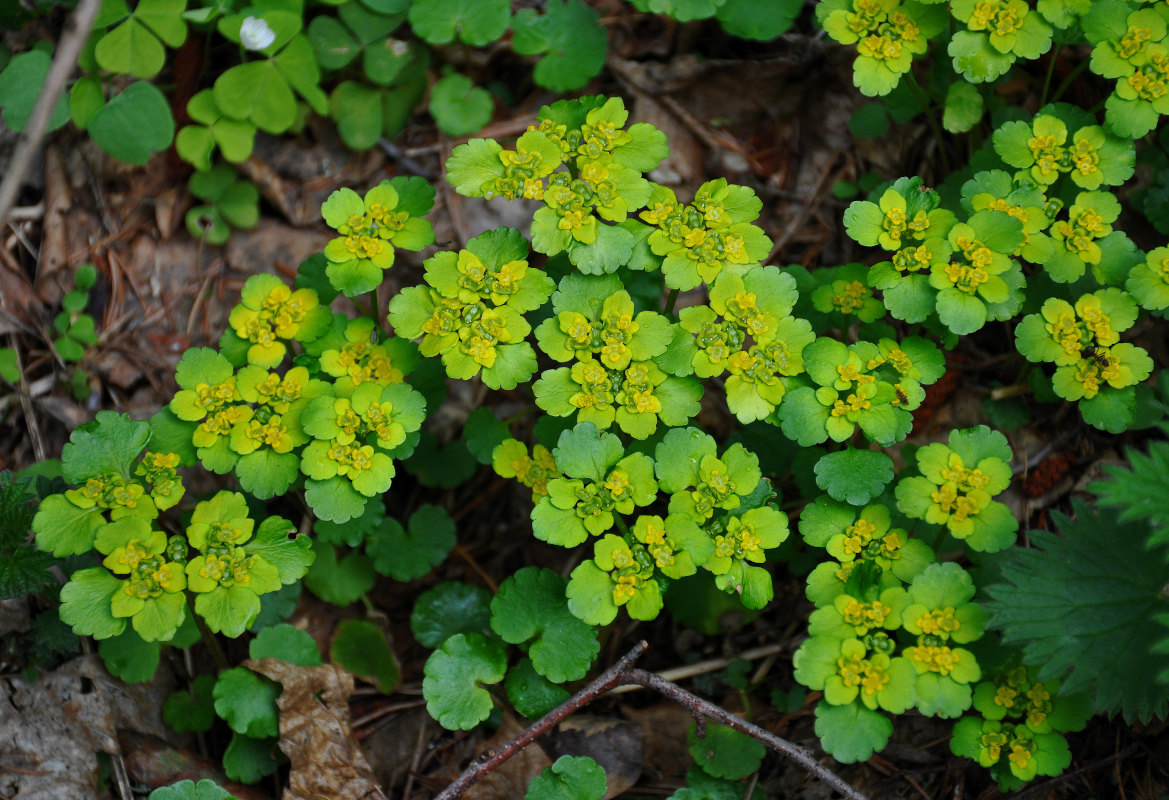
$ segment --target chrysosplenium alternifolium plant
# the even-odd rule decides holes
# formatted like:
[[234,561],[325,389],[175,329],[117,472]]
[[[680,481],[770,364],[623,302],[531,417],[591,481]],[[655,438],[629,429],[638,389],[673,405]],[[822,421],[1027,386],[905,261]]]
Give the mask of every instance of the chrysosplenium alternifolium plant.
[[[970,574],[953,560],[964,551],[997,552],[1012,546],[1019,523],[999,497],[1012,481],[1012,450],[1005,436],[979,425],[908,452],[898,480],[883,449],[905,441],[928,387],[946,372],[941,345],[1027,312],[1014,333],[1023,356],[1055,365],[1054,388],[1097,427],[1121,431],[1131,423],[1152,360],[1142,348],[1118,340],[1142,312],[1169,307],[1165,247],[1143,256],[1116,226],[1120,205],[1109,190],[1133,174],[1133,142],[1068,105],[1048,105],[1035,118],[1001,125],[968,178],[947,195],[903,177],[848,207],[847,234],[881,254],[816,275],[762,264],[771,251],[754,191],[719,179],[701,185],[689,203],[646,177],[669,152],[661,131],[629,117],[621,100],[589,97],[547,106],[510,148],[480,137],[454,148],[446,175],[463,196],[535,202],[529,231],[500,227],[424,259],[422,281],[391,298],[386,320],[332,312],[333,298],[376,293],[399,248],[418,251],[434,242],[426,215],[435,191],[418,179],[395,178],[364,193],[338,189],[322,208],[337,237],[300,268],[294,288],[267,274],[250,277],[218,348],[192,349],[179,362],[175,399],[147,425],[109,414],[76,433],[65,458],[70,491],[46,499],[35,524],[39,545],[59,555],[97,551],[103,564],[76,572],[63,593],[63,618],[79,632],[108,638],[131,624],[144,639],[170,641],[186,621],[189,595],[210,629],[237,637],[255,620],[259,597],[304,576],[312,591],[349,603],[373,585],[375,571],[405,580],[424,574],[451,549],[453,524],[429,543],[424,523],[387,520],[382,495],[392,491],[399,464],[422,476],[435,449],[422,424],[440,399],[426,370],[525,398],[546,415],[532,428],[478,409],[467,422],[466,447],[481,463],[530,490],[532,534],[547,545],[580,549],[569,578],[528,566],[505,580],[496,595],[461,584],[441,584],[420,597],[411,622],[418,640],[433,650],[422,689],[432,715],[448,728],[472,728],[490,715],[494,701],[485,686],[501,683],[517,711],[536,717],[568,695],[559,684],[584,677],[599,651],[597,625],[657,618],[674,581],[704,579],[756,610],[774,598],[769,560],[790,535],[789,520],[757,455],[741,441],[720,442],[697,426],[704,406],[718,405],[777,447],[827,447],[814,471],[822,495],[802,508],[798,527],[805,543],[828,553],[807,579],[807,596],[817,607],[794,661],[796,680],[824,694],[814,713],[823,746],[842,762],[866,759],[890,740],[893,716],[910,711],[951,720],[963,716],[954,748],[1013,781],[1054,773],[1066,766],[1058,732],[1075,729],[1075,714],[1055,713],[1054,685],[981,666],[987,618]],[[896,83],[940,26],[938,5],[856,0],[823,5],[830,32],[852,31],[875,88]],[[999,75],[1051,34],[1039,13],[1007,2],[952,8],[964,25],[950,44],[956,61],[993,47]],[[299,493],[316,521],[313,549],[278,516],[254,522],[262,505],[228,490],[197,504],[183,535],[154,521],[183,496],[176,468],[196,465],[233,478],[256,502]],[[1028,296],[1028,281],[1050,288],[1051,297]],[[511,664],[507,644],[527,654]]]

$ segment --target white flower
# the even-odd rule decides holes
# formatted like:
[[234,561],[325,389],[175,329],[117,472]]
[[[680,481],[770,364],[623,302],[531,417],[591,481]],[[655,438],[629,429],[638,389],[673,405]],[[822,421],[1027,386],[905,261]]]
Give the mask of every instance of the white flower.
[[276,35],[264,19],[250,16],[243,21],[240,31],[240,41],[244,48],[254,51],[260,51],[270,46],[276,40]]

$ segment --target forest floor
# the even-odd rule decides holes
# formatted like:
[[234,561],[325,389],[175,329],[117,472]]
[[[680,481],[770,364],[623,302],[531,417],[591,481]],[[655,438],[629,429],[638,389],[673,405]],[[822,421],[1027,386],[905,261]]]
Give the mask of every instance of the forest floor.
[[[107,408],[145,419],[167,403],[175,390],[174,367],[184,349],[215,344],[246,276],[266,270],[291,280],[300,261],[321,249],[330,235],[319,218],[319,204],[337,187],[367,188],[385,177],[416,174],[440,183],[444,161],[459,141],[441,137],[428,118],[418,116],[398,140],[359,154],[344,148],[329,126],[314,119],[296,138],[260,138],[255,155],[239,168],[262,191],[262,219],[254,230],[235,232],[225,247],[203,246],[184,229],[189,169],[170,150],[140,169],[118,165],[69,128],[53,135],[32,168],[11,218],[0,233],[0,342],[19,351],[24,377],[17,388],[0,385],[0,469],[18,469],[59,454],[71,430]],[[868,174],[938,176],[935,145],[924,123],[894,125],[881,139],[858,141],[849,132],[849,115],[863,100],[851,85],[851,53],[807,32],[751,46],[721,37],[716,27],[664,25],[658,18],[631,15],[609,19],[614,42],[608,67],[587,92],[624,96],[633,120],[652,122],[668,134],[672,154],[652,177],[687,196],[703,181],[718,177],[753,187],[765,203],[759,223],[776,244],[767,263],[816,267],[847,263],[863,256],[844,234],[834,184]],[[458,490],[427,489],[404,477],[393,489],[450,508],[458,524],[459,546],[434,574],[406,585],[385,580],[368,598],[389,625],[404,680],[392,697],[366,689],[351,700],[352,725],[388,797],[430,797],[447,784],[471,755],[514,734],[517,722],[507,719],[492,743],[483,732],[452,734],[428,719],[419,695],[426,650],[414,642],[407,622],[413,598],[436,582],[457,579],[492,587],[522,563],[561,568],[560,556],[528,536],[528,500],[485,469]],[[684,670],[678,682],[794,742],[817,749],[812,712],[817,692],[789,711],[772,707],[772,690],[792,690],[791,656],[803,638],[808,611],[796,555],[775,570],[776,599],[759,615],[725,614],[712,634],[699,633],[663,617],[653,624],[620,621],[607,632],[598,664],[606,666],[642,637],[651,645],[639,666],[656,671]],[[668,796],[684,783],[688,713],[642,690],[601,699],[512,762],[472,795],[481,800],[521,797],[527,781],[561,752],[587,752],[621,778],[628,797]],[[1069,735],[1073,764],[1060,778],[1041,780],[1013,797],[1156,800],[1169,792],[1169,733],[1164,724],[1137,727],[1097,716],[1083,732]],[[949,754],[949,723],[908,715],[899,719],[891,746],[867,763],[832,767],[870,797],[935,800],[1000,796],[983,768]],[[1011,489],[1025,528],[1050,527],[1049,509],[1059,509],[1115,450],[1063,406],[1060,417],[1034,420],[1009,436],[1024,463],[1042,454],[1070,454],[1048,484]],[[1001,331],[962,339],[914,428],[919,442],[950,428],[987,422],[981,402],[993,386],[1019,383]],[[98,750],[117,732],[130,786],[145,786],[160,778],[137,735],[164,737],[173,745],[214,752],[217,744],[174,735],[158,722],[160,702],[174,687],[178,670],[165,663],[153,682],[128,688],[104,720],[84,719]],[[72,370],[51,347],[53,318],[79,264],[96,264],[99,276],[89,300],[99,337],[78,366],[85,376],[70,388]],[[463,198],[444,186],[432,215],[439,248],[458,247],[483,230],[531,218],[524,206]],[[754,784],[769,798],[828,798],[832,792],[795,764],[772,754]],[[523,131],[553,96],[524,85],[480,135],[507,138]],[[293,621],[324,642],[339,619],[364,615],[362,607],[338,609],[304,594]],[[0,709],[0,732],[43,739],[48,749],[81,732],[46,731],[35,714],[13,724]],[[400,254],[382,299],[420,280],[421,262],[432,250]],[[477,398],[454,392],[439,423],[455,433]],[[0,604],[0,645],[29,617],[11,602]],[[91,653],[61,666],[65,676],[100,674],[100,662]],[[714,407],[703,411],[702,426],[728,435],[734,418]],[[22,653],[0,649],[0,682],[22,669]],[[0,173],[16,137],[0,129]],[[270,779],[256,786],[257,797],[279,797],[280,786]],[[107,796],[118,797],[120,782],[111,778]],[[733,688],[745,674],[752,691]],[[53,672],[41,678],[51,692]]]

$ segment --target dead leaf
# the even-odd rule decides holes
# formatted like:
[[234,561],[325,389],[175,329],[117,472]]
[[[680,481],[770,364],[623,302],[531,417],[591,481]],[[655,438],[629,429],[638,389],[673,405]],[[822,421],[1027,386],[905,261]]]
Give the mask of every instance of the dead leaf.
[[245,661],[243,665],[282,684],[284,690],[276,702],[280,711],[280,747],[289,757],[292,769],[283,800],[384,800],[385,796],[380,788],[351,728],[348,701],[354,689],[352,676],[342,668],[332,665],[302,667],[272,658]]
[[643,761],[643,730],[635,723],[609,717],[577,714],[561,723],[551,737],[549,748],[554,756],[588,756],[605,769],[607,787],[604,800],[618,796],[634,786],[641,776]]
[[691,760],[688,747],[687,730],[693,719],[690,713],[680,705],[671,702],[638,709],[625,707],[621,710],[627,718],[641,727],[644,737],[644,767],[660,782],[682,783]]
[[53,306],[59,301],[65,290],[61,284],[71,279],[71,270],[68,275],[59,275],[68,265],[68,241],[67,232],[70,226],[70,210],[73,204],[70,188],[61,154],[55,146],[46,147],[44,158],[45,182],[43,238],[35,281],[36,289],[39,295],[48,305]]
[[[553,763],[540,744],[532,743],[482,778],[462,796],[467,800],[514,800],[525,796],[530,781]],[[491,751],[513,740],[523,729],[513,715],[505,713],[495,734],[481,745],[480,751]]]
[[182,780],[191,780],[197,782],[203,779],[210,779],[226,789],[239,800],[270,800],[269,796],[255,788],[229,781],[218,764],[203,758],[155,737],[131,731],[118,730],[118,740],[122,750],[127,771],[133,782],[154,789],[170,785]]

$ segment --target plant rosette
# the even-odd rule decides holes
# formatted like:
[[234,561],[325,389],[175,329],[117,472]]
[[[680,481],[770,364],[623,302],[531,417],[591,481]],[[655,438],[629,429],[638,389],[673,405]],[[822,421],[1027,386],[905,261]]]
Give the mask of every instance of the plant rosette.
[[720,458],[714,438],[694,427],[669,430],[655,449],[654,465],[659,487],[670,495],[669,514],[684,513],[703,525],[714,516],[717,510],[733,510],[741,505],[743,498],[755,491],[762,478],[757,457],[740,444],[731,445]]
[[561,477],[551,452],[541,444],[535,444],[530,453],[526,444],[514,439],[507,439],[494,447],[492,454],[492,469],[501,477],[515,479],[531,490],[533,503],[548,495],[547,483],[554,478]]
[[917,465],[922,475],[902,478],[896,488],[897,506],[906,516],[946,527],[950,534],[972,549],[985,552],[995,552],[1014,544],[1018,521],[1005,505],[991,499],[1009,486],[1012,474],[1009,464],[1012,454],[1004,435],[985,426],[950,432],[948,444],[933,443],[919,449],[916,454]]
[[247,363],[271,369],[280,364],[288,353],[287,341],[307,342],[324,333],[331,319],[331,314],[327,308],[320,305],[315,291],[310,289],[291,289],[274,275],[261,274],[248,277],[241,292],[241,303],[234,307],[229,316],[229,329],[220,340],[220,349],[232,353],[240,352],[241,358],[231,361],[239,366],[246,359]]
[[910,71],[914,57],[924,55],[928,48],[928,40],[942,31],[948,18],[944,7],[915,2],[848,0],[828,0],[816,6],[817,20],[831,38],[842,44],[856,44],[857,48],[853,80],[858,89],[867,96],[881,96],[892,92],[904,74]]
[[306,353],[318,358],[321,372],[334,379],[331,391],[337,396],[351,396],[355,388],[369,381],[384,386],[405,382],[405,376],[416,366],[418,359],[417,349],[414,344],[398,337],[384,337],[377,329],[375,322],[367,317],[352,319],[335,313],[332,330],[306,346]]
[[657,498],[658,483],[654,480],[654,460],[642,453],[626,454],[617,435],[600,432],[593,423],[583,422],[562,433],[552,453],[556,466],[564,475],[547,482],[548,495],[537,503],[532,512],[533,535],[540,540],[566,547],[576,546],[592,536],[600,536],[613,528],[619,515],[631,515],[636,507],[649,505]]
[[1051,48],[1053,29],[1038,11],[1034,10],[1023,0],[955,0],[951,4],[951,14],[966,25],[966,29],[955,32],[946,52],[953,58],[954,69],[972,83],[990,82],[1007,73],[1017,59],[1037,59]]
[[383,271],[394,264],[395,249],[420,250],[434,242],[434,232],[430,223],[422,218],[432,207],[435,195],[433,187],[424,179],[416,177],[399,177],[381,183],[368,191],[363,197],[347,187],[334,191],[322,206],[322,214],[327,225],[339,234],[326,245],[324,253],[329,263],[326,272],[332,285],[349,297],[373,290],[382,283]]
[[955,334],[964,335],[980,330],[989,320],[1009,319],[1021,307],[1023,298],[1021,290],[1025,284],[1020,265],[1009,256],[1023,243],[1023,227],[1019,220],[1004,212],[987,210],[974,212],[967,221],[954,224],[946,235],[953,255],[948,263],[932,263],[929,278],[930,286],[938,291],[936,306],[939,320]]
[[1048,201],[1042,188],[1029,178],[1013,177],[1004,170],[980,171],[962,186],[962,203],[969,212],[985,211],[1001,211],[1021,222],[1023,234],[1021,244],[1010,255],[1021,258],[1033,264],[1042,265],[1053,256],[1053,245],[1046,231],[1050,223],[1047,213]]

